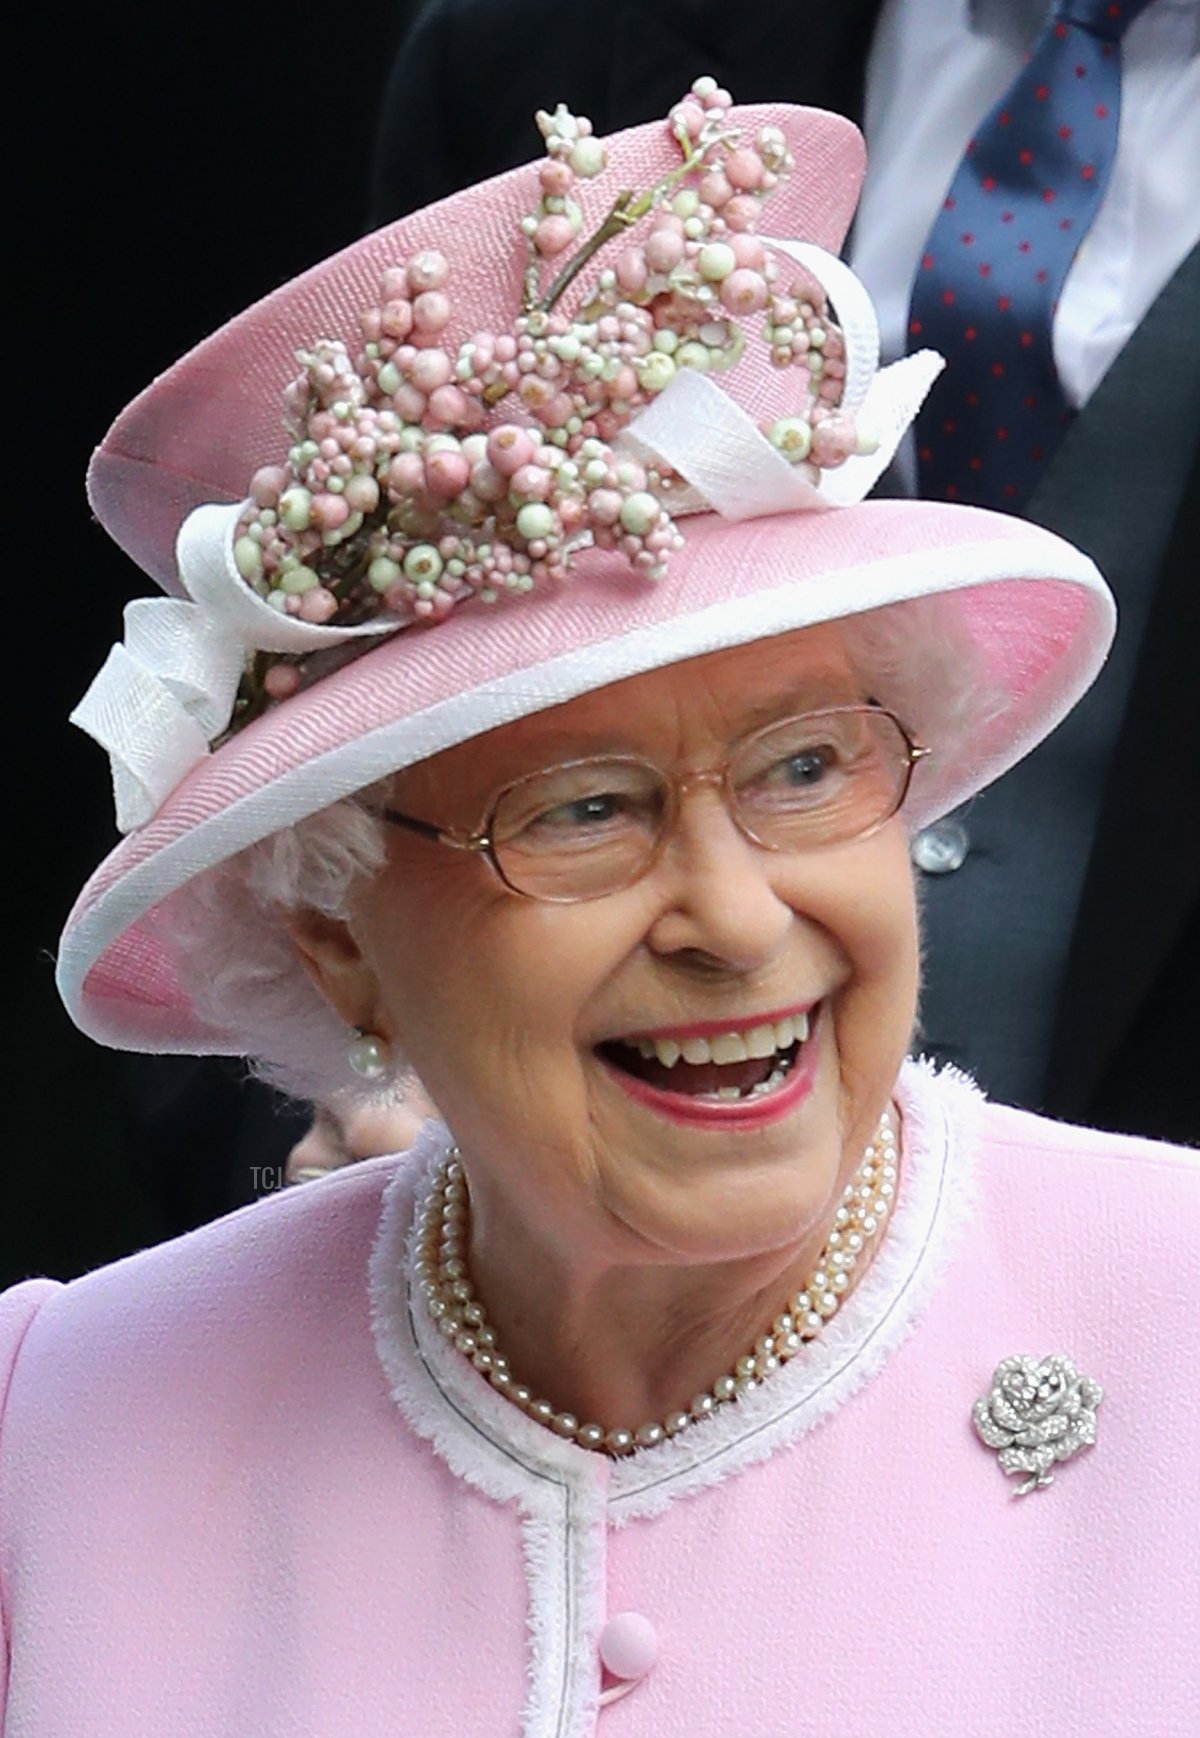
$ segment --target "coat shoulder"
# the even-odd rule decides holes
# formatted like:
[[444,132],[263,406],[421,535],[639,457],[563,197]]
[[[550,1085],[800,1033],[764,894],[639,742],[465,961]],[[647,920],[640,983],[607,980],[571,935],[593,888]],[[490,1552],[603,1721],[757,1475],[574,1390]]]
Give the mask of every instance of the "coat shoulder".
[[0,1395],[8,1432],[31,1430],[48,1441],[66,1431],[78,1443],[92,1427],[114,1428],[162,1411],[170,1393],[193,1420],[211,1418],[235,1394],[248,1395],[278,1383],[278,1370],[303,1359],[306,1345],[312,1360],[340,1334],[370,1341],[366,1270],[385,1186],[407,1159],[394,1157],[365,1162],[244,1207],[173,1240],[146,1249],[64,1284],[44,1279],[28,1280],[0,1296]]
[[995,1155],[1041,1156],[1062,1168],[1112,1178],[1112,1187],[1152,1186],[1150,1178],[1163,1177],[1166,1186],[1194,1192],[1200,1208],[1200,1149],[1160,1140],[1096,1129],[1052,1119],[1032,1112],[989,1102],[983,1107],[980,1125],[981,1140]]
[[[1200,1149],[1077,1125],[986,1100],[968,1076],[921,1061],[904,1070],[907,1096],[901,1098],[907,1126],[913,1111],[917,1139],[948,1138],[976,1256],[995,1255],[1009,1284],[1071,1286],[1081,1304],[1090,1296],[1116,1297],[1122,1286],[1157,1295],[1157,1308],[1168,1307],[1158,1276],[1191,1276],[1200,1287]],[[1180,1286],[1172,1283],[1170,1297],[1179,1298]]]
[[7,1395],[25,1338],[44,1304],[64,1289],[61,1282],[46,1278],[33,1278],[12,1286],[0,1295],[0,1420],[3,1416]]
[[1021,1110],[989,1104],[983,1106],[978,1126],[980,1181],[991,1225],[1014,1247],[1042,1248],[1052,1240],[1059,1263],[1083,1272],[1105,1267],[1150,1287],[1162,1273],[1200,1275],[1200,1152],[1194,1148],[1055,1121]]

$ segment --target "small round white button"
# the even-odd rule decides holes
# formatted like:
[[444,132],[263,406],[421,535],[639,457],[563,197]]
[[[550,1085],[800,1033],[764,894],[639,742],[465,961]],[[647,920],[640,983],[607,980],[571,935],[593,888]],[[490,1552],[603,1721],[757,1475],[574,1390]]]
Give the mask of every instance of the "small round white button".
[[957,871],[964,863],[969,853],[970,843],[966,830],[958,820],[944,819],[923,829],[914,836],[911,847],[912,862],[926,874],[943,874]]

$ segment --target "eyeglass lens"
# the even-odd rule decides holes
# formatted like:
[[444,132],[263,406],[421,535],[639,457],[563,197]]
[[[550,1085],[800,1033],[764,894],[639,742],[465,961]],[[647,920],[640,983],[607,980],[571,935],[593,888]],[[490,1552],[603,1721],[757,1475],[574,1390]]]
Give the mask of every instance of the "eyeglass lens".
[[[896,719],[877,708],[848,706],[781,721],[741,741],[730,757],[724,779],[726,800],[735,822],[747,837],[770,849],[786,852],[845,842],[886,821],[903,799],[910,771],[910,744]],[[508,788],[498,800],[489,825],[493,855],[503,877],[515,889],[541,899],[568,901],[598,897],[633,883],[652,860],[675,813],[673,781],[657,767],[633,758],[607,757],[575,762],[534,774]]]

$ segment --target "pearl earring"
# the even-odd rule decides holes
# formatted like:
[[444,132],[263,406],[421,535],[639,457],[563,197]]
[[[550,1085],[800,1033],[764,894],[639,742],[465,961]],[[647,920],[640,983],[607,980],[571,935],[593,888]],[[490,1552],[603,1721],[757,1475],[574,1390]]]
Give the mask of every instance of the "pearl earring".
[[347,1048],[347,1060],[352,1070],[365,1079],[380,1079],[387,1071],[387,1043],[376,1035],[368,1033],[361,1028],[354,1028],[354,1038]]

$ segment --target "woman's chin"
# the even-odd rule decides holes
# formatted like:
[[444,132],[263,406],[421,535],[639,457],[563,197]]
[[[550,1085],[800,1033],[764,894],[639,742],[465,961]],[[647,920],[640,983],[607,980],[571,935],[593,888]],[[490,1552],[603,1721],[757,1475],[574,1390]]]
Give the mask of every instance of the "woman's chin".
[[805,1164],[789,1171],[778,1163],[754,1164],[723,1175],[711,1169],[702,1178],[693,1173],[686,1182],[664,1182],[662,1176],[621,1179],[619,1198],[606,1200],[606,1205],[646,1250],[655,1249],[664,1260],[691,1266],[778,1259],[779,1265],[789,1265],[797,1250],[824,1227],[841,1180],[836,1152],[813,1152]]
[[816,1031],[777,1089],[749,1103],[715,1099],[663,1104],[654,1089],[619,1077],[618,1071],[599,1061],[604,1112],[595,1118],[600,1173],[608,1175],[604,1207],[645,1243],[693,1263],[729,1261],[785,1250],[810,1236],[827,1218],[846,1166],[834,1070],[821,1065]]

